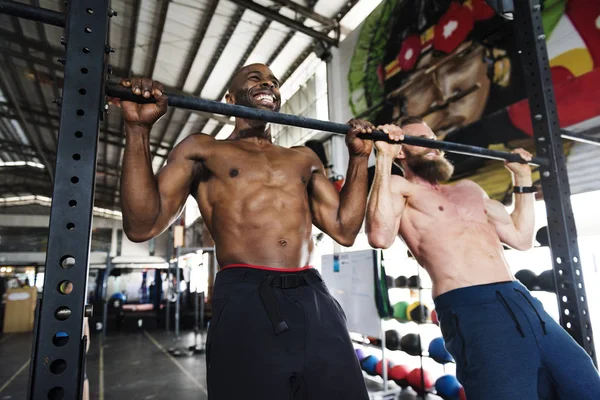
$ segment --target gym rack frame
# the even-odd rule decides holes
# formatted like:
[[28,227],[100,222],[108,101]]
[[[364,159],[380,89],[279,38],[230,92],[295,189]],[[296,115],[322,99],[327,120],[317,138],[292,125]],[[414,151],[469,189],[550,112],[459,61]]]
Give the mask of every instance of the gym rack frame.
[[[51,212],[43,298],[38,302],[30,371],[28,399],[80,399],[82,394],[86,339],[83,335],[83,317],[91,315],[91,310],[84,305],[88,271],[99,120],[103,117],[108,21],[116,13],[109,8],[108,0],[80,0],[67,2],[68,11],[63,25],[62,14],[7,0],[0,0],[0,12],[59,26],[65,26],[66,48],[65,74],[57,151],[56,171]],[[570,192],[542,22],[540,0],[487,0],[499,13],[514,12],[514,25],[525,77],[538,156],[548,157],[551,165],[539,167],[548,219],[548,228],[560,315],[560,325],[585,349],[597,366],[592,330],[580,262],[576,230],[570,199]],[[65,281],[73,284],[73,291],[64,295]]]

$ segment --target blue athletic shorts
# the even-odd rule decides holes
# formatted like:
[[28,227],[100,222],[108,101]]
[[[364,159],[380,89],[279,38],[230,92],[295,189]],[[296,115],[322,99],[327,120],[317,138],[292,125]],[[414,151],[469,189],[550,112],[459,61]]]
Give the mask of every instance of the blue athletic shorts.
[[434,300],[447,350],[453,355],[457,365],[457,377],[463,386],[468,400],[520,400],[555,399],[600,400],[600,376],[591,359],[570,335],[545,312],[541,302],[534,298],[521,283],[514,281],[461,288],[444,293]]

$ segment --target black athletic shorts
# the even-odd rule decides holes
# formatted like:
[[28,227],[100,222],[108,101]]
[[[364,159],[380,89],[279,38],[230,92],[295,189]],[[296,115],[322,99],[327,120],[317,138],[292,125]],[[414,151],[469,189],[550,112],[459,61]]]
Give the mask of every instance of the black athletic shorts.
[[329,293],[319,273],[312,268],[291,272],[244,267],[231,267],[223,269],[217,274],[212,301],[212,315],[207,340],[207,368],[208,396],[210,400],[268,400],[369,399],[365,383],[346,325],[345,315],[339,304]]

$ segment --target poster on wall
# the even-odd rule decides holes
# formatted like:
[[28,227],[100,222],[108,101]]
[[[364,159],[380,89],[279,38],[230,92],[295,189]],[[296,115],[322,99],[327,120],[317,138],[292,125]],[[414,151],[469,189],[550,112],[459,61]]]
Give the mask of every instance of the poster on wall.
[[[364,118],[376,124],[397,123],[409,116],[420,116],[437,135],[438,139],[506,151],[521,146],[535,153],[530,115],[519,51],[530,51],[519,48],[514,32],[514,23],[495,13],[484,0],[384,0],[362,24],[334,51],[329,73],[331,98],[342,99],[332,110],[333,120]],[[591,134],[600,132],[600,104],[595,95],[600,89],[600,0],[543,0],[542,17],[561,128]],[[509,201],[512,187],[511,178],[502,163],[462,155],[446,154],[455,166],[454,180],[469,178],[480,184],[493,199]],[[567,157],[578,148],[600,155],[600,148],[564,140],[564,147]],[[583,186],[572,187],[573,193],[600,189],[600,180],[588,179]],[[588,168],[586,175],[599,176],[600,166],[596,163],[572,168]],[[534,171],[534,180],[539,180],[539,174]]]

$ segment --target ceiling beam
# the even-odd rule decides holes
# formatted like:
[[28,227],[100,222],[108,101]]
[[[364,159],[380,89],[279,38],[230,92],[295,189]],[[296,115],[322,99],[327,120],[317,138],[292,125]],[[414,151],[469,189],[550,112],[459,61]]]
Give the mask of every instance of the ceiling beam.
[[[46,170],[51,182],[53,182],[53,166],[48,159],[46,150],[41,147],[43,140],[39,131],[34,129],[36,138],[31,133],[26,123],[26,119],[18,103],[17,97],[11,87],[4,67],[0,67],[0,80],[2,83],[3,89],[3,93],[14,106],[22,129],[30,143],[33,143],[35,150],[45,166]],[[4,60],[6,65],[6,60],[2,57]]]
[[250,0],[229,0],[245,8],[249,9],[262,15],[269,19],[276,21],[294,30],[305,34],[317,40],[322,41],[332,46],[338,46],[339,42],[339,38],[332,38],[326,33],[317,31],[296,20],[288,18],[274,10],[263,6]]
[[272,1],[285,7],[295,12],[304,17],[320,23],[325,27],[332,29],[339,24],[335,19],[331,19],[321,15],[317,13],[312,9],[299,4],[294,2],[290,0],[272,0]]

